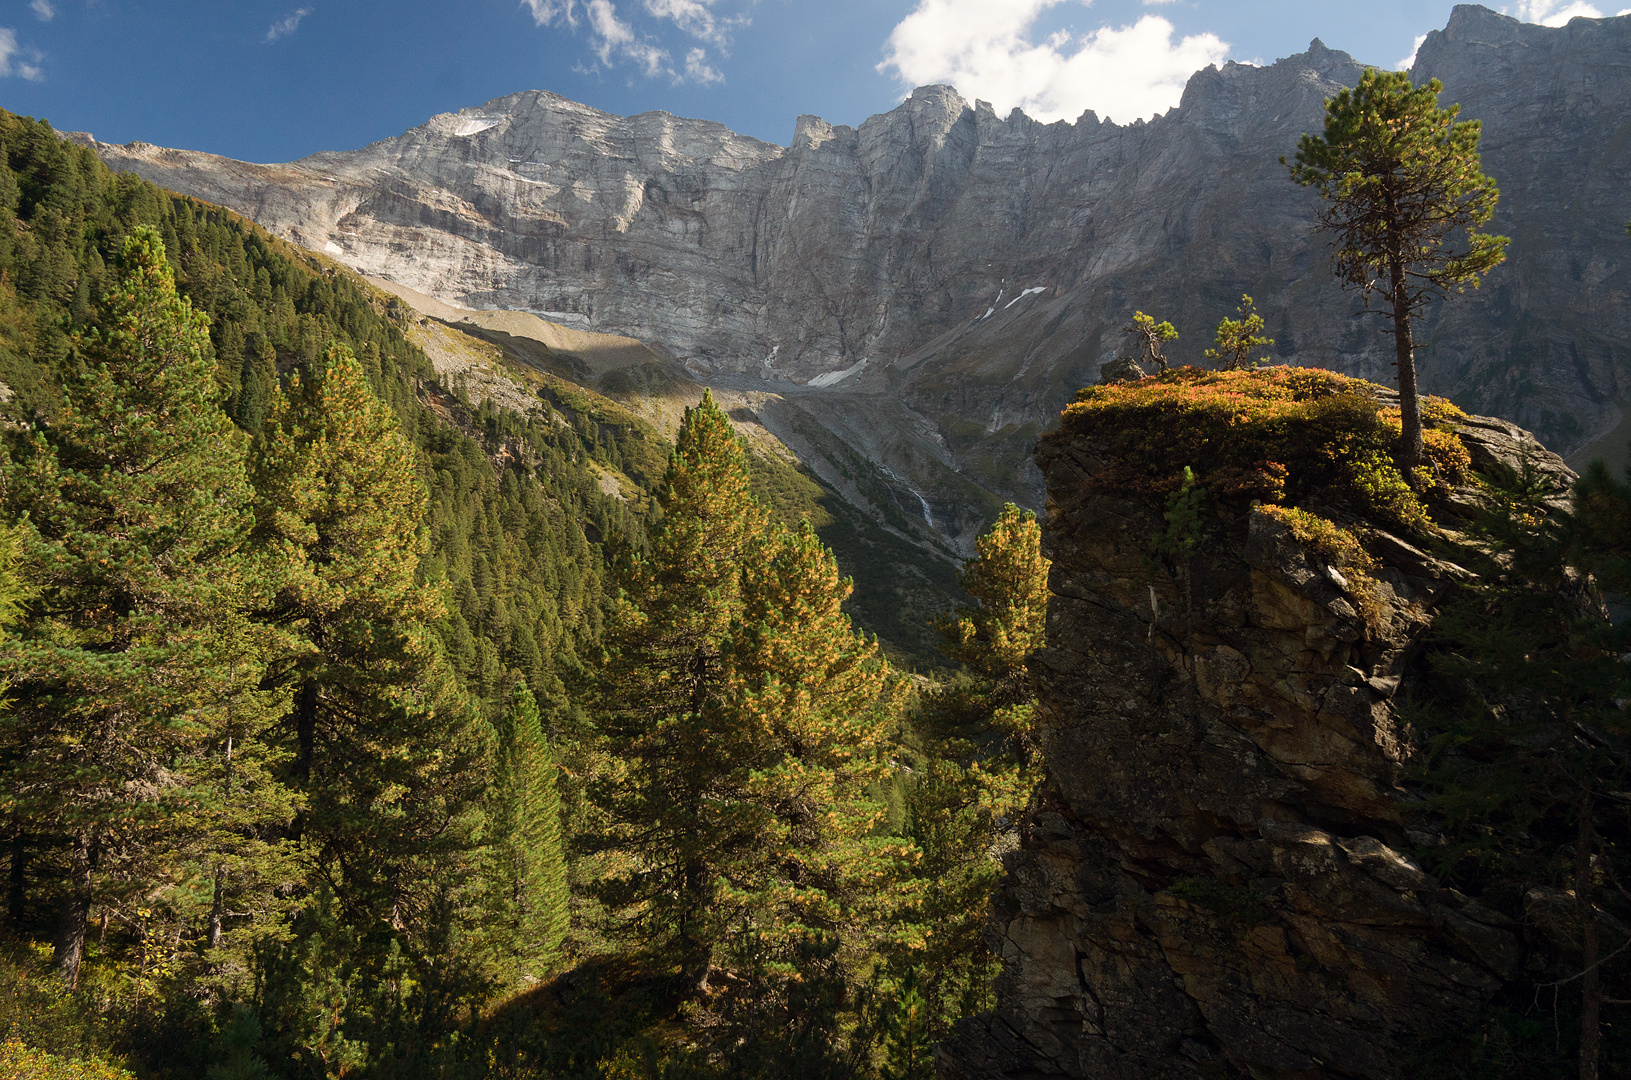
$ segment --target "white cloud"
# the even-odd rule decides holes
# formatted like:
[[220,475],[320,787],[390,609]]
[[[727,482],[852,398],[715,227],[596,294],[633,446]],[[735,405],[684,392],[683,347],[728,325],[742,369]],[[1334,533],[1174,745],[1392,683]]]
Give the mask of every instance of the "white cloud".
[[609,0],[588,0],[587,13],[590,26],[599,40],[595,49],[603,64],[612,64],[615,57],[630,60],[643,69],[647,76],[657,76],[667,69],[668,52],[649,40],[637,34],[629,24],[618,18],[614,4]]
[[572,26],[576,26],[576,0],[522,0],[522,5],[529,8],[537,26],[551,26],[558,19]]
[[698,39],[723,43],[726,26],[717,22],[711,9],[712,0],[644,0],[645,9],[656,18],[671,20],[683,31]]
[[44,56],[36,49],[19,45],[14,30],[7,28],[0,28],[0,77],[9,77],[14,75],[30,81],[42,81],[43,71],[39,65]]
[[706,50],[697,46],[687,53],[685,67],[685,77],[690,81],[703,85],[725,81],[723,75],[708,63]]
[[55,14],[55,10],[50,0],[32,0],[30,7],[40,21],[50,22]]
[[1083,36],[1060,30],[1039,43],[1031,41],[1030,30],[1040,15],[1063,0],[919,0],[918,7],[895,27],[887,43],[888,55],[878,70],[892,69],[907,87],[947,81],[966,96],[990,100],[1001,114],[1016,105],[1038,120],[1074,119],[1088,109],[1121,122],[1161,112],[1178,103],[1187,80],[1197,70],[1225,60],[1229,46],[1212,33],[1175,38],[1175,27],[1163,17],[1145,14],[1129,27],[1105,26]]
[[265,43],[272,43],[295,32],[304,18],[312,13],[312,8],[302,7],[270,26],[264,39]]
[[1503,12],[1526,22],[1552,27],[1562,27],[1575,17],[1604,18],[1603,13],[1593,4],[1580,0],[1521,0],[1514,9],[1502,8]]
[[1423,33],[1415,38],[1410,54],[1395,64],[1395,70],[1408,70],[1413,67],[1420,47],[1425,41],[1428,35]]
[[[591,46],[601,65],[610,66],[625,62],[632,63],[648,77],[668,77],[672,82],[722,83],[724,77],[709,61],[706,49],[693,47],[686,51],[683,63],[676,68],[670,50],[650,34],[643,32],[619,14],[614,0],[521,0],[539,26],[565,25],[576,29],[581,15],[593,40]],[[718,19],[712,9],[717,0],[642,0],[645,13],[661,22],[671,23],[682,33],[727,48],[729,29],[747,22],[746,17]],[[578,66],[575,71],[595,70]]]

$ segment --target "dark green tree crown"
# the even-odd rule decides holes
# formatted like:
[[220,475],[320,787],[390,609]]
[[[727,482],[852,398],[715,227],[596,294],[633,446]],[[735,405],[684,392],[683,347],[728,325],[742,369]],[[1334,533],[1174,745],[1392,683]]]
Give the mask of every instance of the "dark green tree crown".
[[[1444,87],[1437,78],[1414,88],[1406,72],[1386,72],[1372,68],[1363,74],[1358,85],[1327,100],[1324,135],[1303,135],[1290,169],[1294,182],[1315,188],[1323,199],[1320,224],[1335,235],[1333,257],[1339,277],[1348,285],[1388,297],[1385,271],[1394,258],[1409,264],[1409,309],[1417,310],[1431,298],[1479,284],[1480,277],[1502,261],[1509,238],[1472,231],[1490,220],[1500,193],[1494,180],[1482,172],[1478,148],[1482,125],[1477,121],[1457,121],[1460,105],[1439,108],[1438,96]],[[1449,245],[1452,233],[1467,231],[1465,247]]]

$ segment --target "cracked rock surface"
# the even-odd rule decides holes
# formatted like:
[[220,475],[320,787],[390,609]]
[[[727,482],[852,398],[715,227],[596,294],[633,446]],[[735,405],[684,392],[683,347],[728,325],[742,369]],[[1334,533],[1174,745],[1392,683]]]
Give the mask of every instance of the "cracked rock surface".
[[[1369,533],[1384,611],[1367,623],[1357,612],[1345,582],[1273,517],[1252,506],[1209,501],[1205,537],[1181,576],[1151,573],[1150,539],[1163,530],[1160,501],[1095,493],[1091,480],[1105,464],[1083,436],[1046,440],[1037,454],[1051,497],[1043,544],[1052,561],[1047,647],[1038,658],[1040,738],[1049,775],[1033,803],[994,907],[992,934],[1004,962],[996,1012],[966,1023],[939,1054],[943,1075],[959,1080],[1058,1077],[1128,1080],[1164,1078],[1397,1078],[1402,1047],[1477,1013],[1545,942],[1507,917],[1445,887],[1408,860],[1404,810],[1413,798],[1400,776],[1415,747],[1392,702],[1438,609],[1470,572],[1388,533]],[[1525,430],[1475,416],[1458,429],[1476,461],[1529,461],[1560,496],[1574,475]],[[1470,490],[1432,506],[1436,520],[1453,530]],[[1542,914],[1560,903],[1537,889],[1525,904]]]

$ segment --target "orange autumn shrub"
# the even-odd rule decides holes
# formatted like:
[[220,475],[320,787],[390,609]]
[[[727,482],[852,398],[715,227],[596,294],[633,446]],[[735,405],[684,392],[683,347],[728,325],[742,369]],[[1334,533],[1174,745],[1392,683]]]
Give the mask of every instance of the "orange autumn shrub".
[[[1431,527],[1424,505],[1398,468],[1395,456],[1400,430],[1397,408],[1384,408],[1371,383],[1324,370],[1281,366],[1249,370],[1211,371],[1188,366],[1136,381],[1086,388],[1064,412],[1059,431],[1049,438],[1087,441],[1108,465],[1092,481],[1097,489],[1124,494],[1168,495],[1180,487],[1186,465],[1214,497],[1261,500],[1273,504],[1299,505],[1308,499],[1346,507],[1361,515],[1379,517],[1416,532]],[[1422,405],[1428,465],[1417,486],[1462,483],[1471,469],[1467,452],[1447,425],[1465,414],[1444,399],[1424,398]]]

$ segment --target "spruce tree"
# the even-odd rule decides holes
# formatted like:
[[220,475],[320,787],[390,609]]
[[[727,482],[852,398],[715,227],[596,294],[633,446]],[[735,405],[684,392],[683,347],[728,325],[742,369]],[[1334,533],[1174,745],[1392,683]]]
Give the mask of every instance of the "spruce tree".
[[499,729],[489,823],[491,860],[489,888],[493,891],[493,927],[510,976],[543,976],[558,956],[569,925],[569,899],[554,755],[541,728],[538,704],[528,686],[518,683]]
[[[267,638],[241,615],[259,589],[243,547],[251,523],[244,440],[221,410],[204,318],[178,296],[162,242],[152,229],[139,228],[124,245],[120,278],[104,300],[96,328],[76,342],[77,375],[67,379],[62,407],[52,426],[33,431],[5,476],[10,512],[27,515],[26,558],[36,570],[39,593],[0,653],[0,674],[12,682],[13,708],[1,717],[9,825],[60,836],[68,874],[54,958],[68,984],[76,983],[91,908],[141,893],[148,908],[160,907],[191,874],[215,875],[210,837],[237,836],[233,873],[216,876],[217,888],[244,888],[269,847],[262,837],[289,813],[289,803],[265,780],[270,757],[259,736],[276,697],[257,686]],[[236,777],[220,766],[236,745]]]

